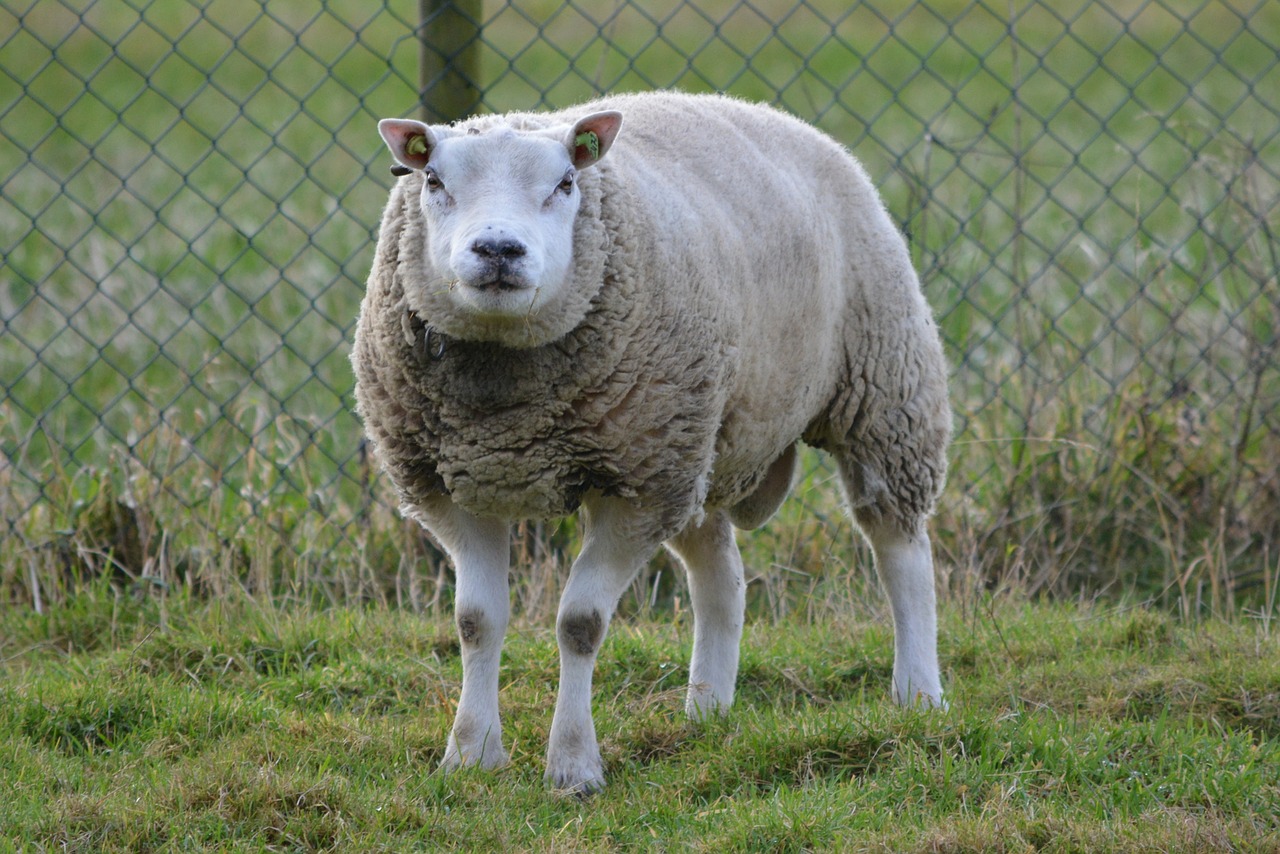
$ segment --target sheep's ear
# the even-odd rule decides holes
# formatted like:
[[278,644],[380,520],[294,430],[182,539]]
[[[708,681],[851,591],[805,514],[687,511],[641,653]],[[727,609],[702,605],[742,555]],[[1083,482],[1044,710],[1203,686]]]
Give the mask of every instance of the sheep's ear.
[[437,140],[430,127],[421,122],[404,119],[383,119],[378,122],[378,131],[394,157],[399,163],[411,169],[420,170],[425,167],[436,144]]
[[565,141],[574,167],[580,170],[593,165],[603,157],[611,145],[621,126],[622,114],[616,111],[604,111],[591,114],[577,121],[569,132]]

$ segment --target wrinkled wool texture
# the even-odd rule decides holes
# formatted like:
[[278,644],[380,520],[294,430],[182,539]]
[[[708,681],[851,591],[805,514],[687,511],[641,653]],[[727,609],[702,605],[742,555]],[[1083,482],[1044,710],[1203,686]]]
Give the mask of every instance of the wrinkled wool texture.
[[945,477],[945,451],[950,432],[945,366],[936,330],[912,269],[906,247],[859,164],[833,140],[801,122],[768,108],[726,98],[659,93],[609,98],[561,113],[486,117],[463,124],[481,131],[505,124],[518,128],[566,126],[589,112],[617,108],[624,116],[623,129],[605,159],[579,176],[582,199],[574,234],[574,299],[554,317],[530,316],[527,346],[508,346],[450,336],[448,285],[429,268],[419,172],[398,180],[386,208],[353,348],[358,407],[376,451],[408,511],[441,493],[478,516],[543,519],[571,512],[589,489],[630,499],[658,538],[670,537],[705,509],[730,506],[751,494],[770,463],[799,438],[836,454],[846,470],[851,503],[861,520],[886,518],[914,531],[930,512]]

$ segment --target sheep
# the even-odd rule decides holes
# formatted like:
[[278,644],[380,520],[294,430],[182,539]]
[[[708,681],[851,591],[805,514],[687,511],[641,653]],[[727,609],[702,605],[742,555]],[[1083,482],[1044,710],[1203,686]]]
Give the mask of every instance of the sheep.
[[849,508],[871,548],[890,601],[895,635],[892,693],[899,704],[942,708],[932,558],[926,523],[944,482],[951,421],[944,354],[905,244],[860,164],[829,136],[779,110],[723,96],[653,93],[610,97],[563,112],[483,116],[445,127],[387,118],[377,125],[398,172],[383,218],[352,351],[358,413],[406,515],[420,522],[452,559],[456,572],[455,619],[463,666],[461,692],[441,767],[507,763],[498,708],[500,651],[509,618],[510,523],[583,512],[584,538],[564,588],[556,619],[561,678],[548,740],[545,778],[555,788],[585,795],[605,785],[591,710],[593,668],[618,600],[648,557],[664,544],[686,568],[694,625],[686,713],[696,720],[727,711],[733,699],[744,615],[745,576],[733,529],[761,526],[787,496],[801,441],[834,456]]

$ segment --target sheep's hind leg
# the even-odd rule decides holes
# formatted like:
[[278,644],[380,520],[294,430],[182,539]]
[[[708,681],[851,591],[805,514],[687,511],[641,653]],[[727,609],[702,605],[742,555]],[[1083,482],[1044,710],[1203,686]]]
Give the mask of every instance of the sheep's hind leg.
[[883,519],[873,519],[858,513],[860,525],[872,545],[878,574],[887,591],[893,615],[895,648],[893,687],[895,699],[901,705],[946,708],[941,685],[937,651],[936,597],[931,545],[922,522],[912,532]]
[[682,560],[687,572],[694,618],[694,637],[686,711],[691,718],[702,719],[713,713],[726,711],[732,703],[738,666],[745,607],[745,585],[743,564],[728,515],[722,510],[707,516],[703,524],[687,528],[668,543],[668,547]]
[[508,756],[503,744],[498,702],[501,649],[509,617],[508,573],[510,560],[509,527],[504,521],[478,518],[456,507],[445,497],[431,504],[417,509],[415,514],[453,559],[457,578],[455,618],[460,640],[463,674],[460,698],[441,767],[447,770],[469,765],[493,768],[506,764]]
[[596,499],[586,504],[586,531],[581,553],[574,562],[561,599],[557,620],[557,634],[560,657],[560,684],[548,744],[546,779],[555,788],[583,795],[597,791],[604,786],[604,773],[591,711],[593,668],[618,600],[639,569],[659,545],[635,534],[634,508],[620,499]]

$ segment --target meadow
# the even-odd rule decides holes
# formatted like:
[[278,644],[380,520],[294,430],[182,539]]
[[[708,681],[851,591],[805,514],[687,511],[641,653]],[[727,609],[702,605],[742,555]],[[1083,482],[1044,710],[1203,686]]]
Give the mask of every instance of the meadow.
[[551,627],[524,623],[508,639],[502,697],[513,764],[498,772],[437,773],[460,677],[457,641],[448,620],[386,609],[285,610],[241,595],[214,601],[98,594],[40,616],[30,612],[0,616],[0,768],[7,794],[0,806],[0,845],[26,851],[335,850],[1151,851],[1267,851],[1280,846],[1280,642],[1268,621],[1218,619],[1194,624],[1140,607],[1030,604],[1020,597],[949,604],[943,618],[944,657],[953,708],[937,715],[897,709],[888,701],[893,642],[882,608],[867,606],[840,619],[756,621],[747,629],[736,709],[727,718],[697,727],[683,719],[682,694],[691,635],[687,615],[616,622],[598,663],[595,713],[610,784],[589,802],[549,792],[541,779],[557,666]]
[[519,526],[505,697],[516,743],[514,767],[498,774],[433,775],[459,680],[448,568],[423,534],[401,519],[359,436],[346,357],[390,176],[373,121],[417,112],[416,3],[15,3],[0,1],[0,512],[0,776],[13,783],[0,822],[16,847],[137,850],[238,846],[265,849],[456,847],[969,850],[1262,850],[1277,845],[1275,607],[1280,570],[1280,394],[1277,204],[1280,199],[1280,5],[1234,2],[1011,3],[657,2],[596,10],[545,1],[487,5],[480,64],[486,110],[563,106],[598,93],[674,86],[768,100],[820,124],[862,158],[908,237],[952,361],[956,433],[950,482],[934,521],[951,715],[898,713],[885,702],[891,650],[887,613],[825,461],[806,450],[803,477],[775,521],[741,540],[749,571],[750,615],[740,709],[704,731],[678,717],[689,631],[679,570],[659,556],[634,584],[600,662],[597,716],[615,785],[591,807],[547,795],[539,780],[555,664],[549,617],[577,537],[574,520]]

